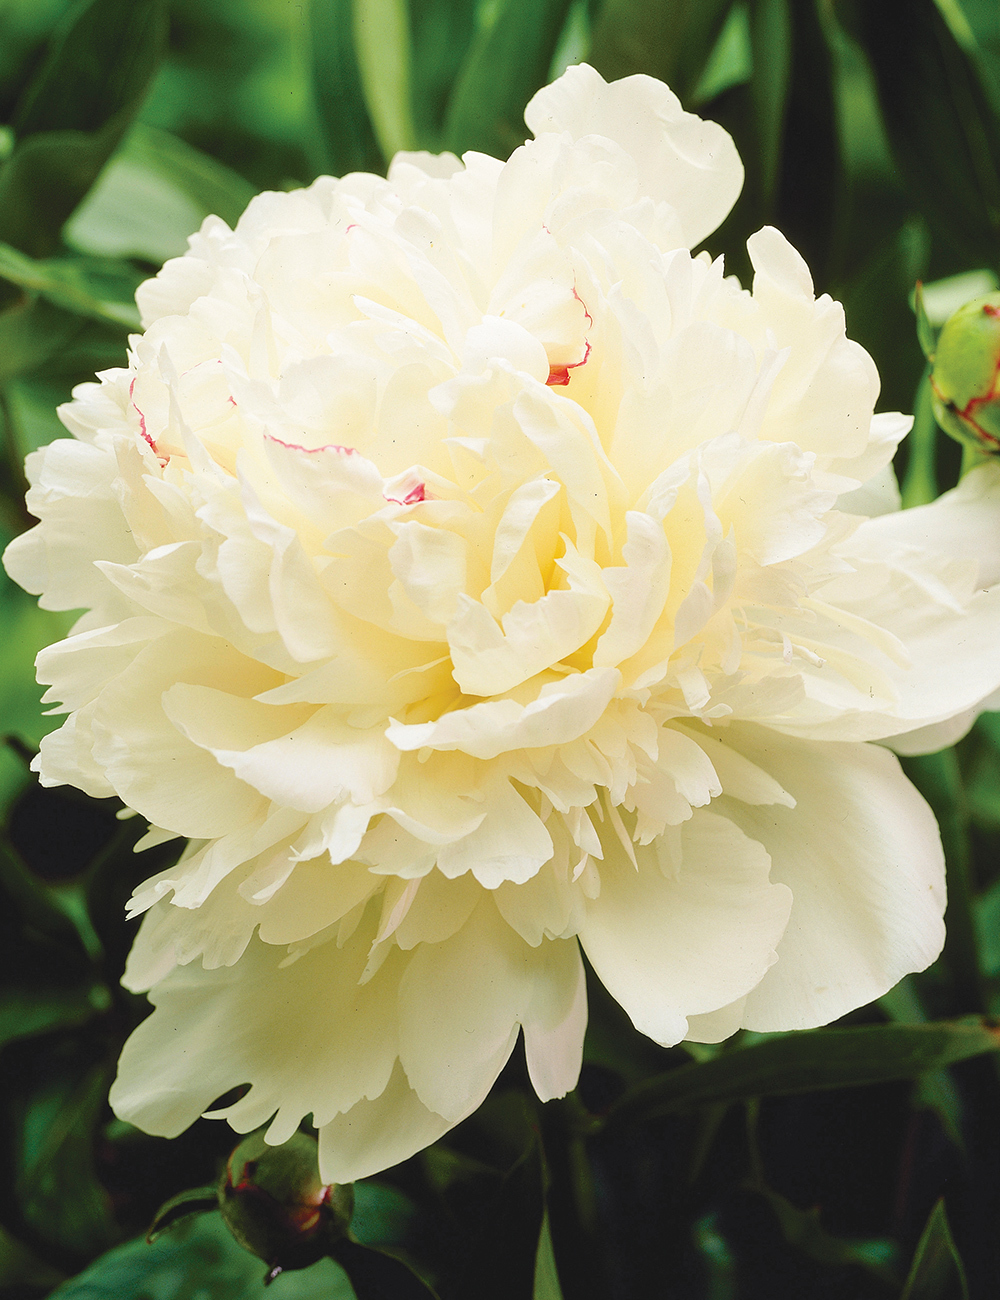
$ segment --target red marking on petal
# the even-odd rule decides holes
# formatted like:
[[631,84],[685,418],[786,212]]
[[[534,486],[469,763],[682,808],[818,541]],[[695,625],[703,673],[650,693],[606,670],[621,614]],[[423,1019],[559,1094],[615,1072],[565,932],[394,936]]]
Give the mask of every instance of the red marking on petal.
[[[140,432],[142,437],[153,451],[158,454],[155,442],[147,432],[146,424],[144,414],[132,400],[131,404],[138,414],[140,423]],[[132,398],[137,376],[132,378],[130,385],[130,398]],[[161,457],[161,465],[167,462]]]
[[228,402],[235,408],[238,404],[235,399],[231,394],[228,399]]
[[993,317],[1000,317],[1000,306],[989,304],[985,304],[983,307],[983,313]]
[[573,292],[573,296],[582,306],[588,322],[591,327],[593,326],[593,318],[583,300],[578,293],[578,292],[574,283]]
[[409,491],[405,497],[401,498],[389,495],[383,493],[384,500],[402,505],[411,505],[431,499],[427,492],[425,483],[420,482]]
[[308,454],[313,454],[324,451],[334,451],[348,455],[357,454],[357,448],[334,444],[325,444],[318,447],[309,448],[298,444],[287,442],[267,433],[264,438],[288,449],[298,451]]
[[550,386],[564,386],[569,384],[571,377],[569,372],[587,363],[591,350],[590,342],[585,340],[585,353],[580,362],[550,367],[549,376],[545,383]]

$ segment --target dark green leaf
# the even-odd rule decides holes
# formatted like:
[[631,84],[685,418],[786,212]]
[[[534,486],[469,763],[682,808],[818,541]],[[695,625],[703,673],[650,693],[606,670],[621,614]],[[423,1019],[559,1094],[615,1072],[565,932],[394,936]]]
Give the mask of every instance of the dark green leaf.
[[0,239],[36,256],[46,256],[55,249],[62,225],[96,179],[136,115],[158,65],[166,31],[163,0],[86,0],[72,10],[54,37],[46,60],[20,100],[13,121],[17,145],[0,172]]
[[323,169],[338,175],[357,170],[382,171],[384,164],[365,99],[353,35],[353,9],[351,0],[313,0],[309,8],[313,91],[324,155]]
[[437,151],[452,90],[475,30],[475,6],[466,0],[411,0],[410,9],[412,32],[412,100],[414,124],[421,147]]
[[774,1211],[786,1241],[814,1261],[829,1267],[857,1266],[892,1285],[898,1285],[897,1271],[893,1265],[897,1248],[892,1240],[879,1238],[862,1241],[853,1241],[833,1235],[822,1226],[819,1208],[800,1209],[779,1193],[763,1185],[754,1185],[751,1189],[768,1201]]
[[146,1240],[151,1244],[164,1232],[171,1230],[182,1220],[191,1215],[219,1210],[219,1200],[217,1188],[213,1185],[185,1190],[172,1197],[160,1206],[148,1230]]
[[570,7],[570,0],[501,0],[477,30],[450,100],[444,134],[446,147],[459,155],[472,148],[504,159],[525,140],[524,108],[536,91],[546,83],[552,59]]
[[1000,121],[970,55],[958,45],[933,0],[882,0],[857,5],[860,29],[876,74],[881,104],[894,153],[912,192],[940,235],[974,265],[994,264],[1000,231]]
[[770,202],[777,185],[781,157],[785,115],[790,81],[791,59],[791,20],[787,0],[754,0],[750,25],[753,60],[753,75],[751,83],[751,96],[754,107],[759,148],[757,163],[760,169],[761,185],[766,201]]
[[401,1259],[345,1239],[334,1247],[334,1256],[346,1274],[358,1300],[435,1300],[436,1292]]
[[156,264],[186,252],[188,236],[197,230],[206,216],[216,214],[233,227],[254,194],[254,187],[239,174],[171,134],[137,123],[65,228],[64,237],[70,245],[86,253],[107,257],[137,257]]
[[364,1245],[379,1247],[404,1245],[409,1237],[417,1208],[410,1198],[396,1188],[373,1180],[364,1180],[354,1184],[354,1202],[351,1220],[351,1233]]
[[[21,289],[12,291],[0,299],[0,383],[6,383],[12,378],[39,368],[73,336],[75,321],[46,301],[40,301],[37,293]],[[10,289],[10,278],[3,284],[2,252],[0,252],[0,292]]]
[[33,1289],[28,1293],[34,1296],[36,1287],[39,1294],[46,1292],[63,1280],[64,1274],[39,1258],[0,1225],[0,1294],[8,1287],[26,1287]]
[[66,311],[132,328],[139,328],[139,315],[134,303],[135,290],[144,277],[127,263],[106,259],[81,257],[37,260],[4,243],[0,243],[0,276],[23,289],[36,292]]
[[926,312],[922,283],[918,282],[915,289],[914,298],[914,307],[918,340],[925,357],[928,361],[932,361],[936,345],[936,336]]
[[56,1288],[49,1300],[205,1300],[209,1297],[224,1300],[353,1300],[354,1294],[342,1270],[328,1259],[303,1270],[284,1272],[271,1289],[264,1286],[265,1265],[237,1245],[218,1215],[196,1215],[150,1245],[141,1238],[105,1253],[78,1276]]
[[953,1013],[985,1010],[973,910],[974,886],[972,876],[969,818],[962,776],[954,748],[948,748],[932,754],[905,757],[902,761],[904,771],[930,805],[939,824],[946,862],[948,893],[948,904],[945,918],[947,933],[943,957],[952,979]]
[[[33,1060],[42,1083],[32,1088],[23,1080],[24,1092],[12,1100],[11,1110],[16,1136],[14,1148],[14,1189],[24,1220],[38,1240],[48,1242],[59,1251],[72,1252],[85,1258],[112,1244],[118,1235],[107,1194],[96,1177],[93,1146],[95,1125],[103,1112],[110,1080],[108,1068],[102,1065],[85,1068],[75,1052],[46,1047],[44,1053]],[[21,1049],[35,1048],[35,1043],[25,1044]]]
[[644,0],[606,0],[594,29],[590,61],[609,80],[640,72],[663,79],[686,103],[698,84],[733,7],[733,0],[669,0],[665,3],[651,4]]
[[918,1244],[900,1300],[970,1300],[963,1265],[952,1237],[943,1200],[939,1200],[931,1214]]
[[817,1030],[787,1034],[730,1051],[708,1061],[684,1066],[631,1088],[609,1112],[605,1123],[608,1127],[720,1101],[738,1101],[756,1097],[786,1095],[914,1078],[927,1071],[1000,1049],[1000,1034],[979,1019],[918,1025],[885,1025]]

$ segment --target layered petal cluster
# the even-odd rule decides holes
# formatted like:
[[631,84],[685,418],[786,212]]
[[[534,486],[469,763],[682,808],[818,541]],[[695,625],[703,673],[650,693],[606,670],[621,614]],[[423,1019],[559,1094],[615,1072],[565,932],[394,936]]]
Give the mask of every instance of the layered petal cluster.
[[1000,478],[989,466],[936,504],[900,514],[888,462],[909,421],[873,412],[879,384],[871,358],[845,335],[842,307],[814,290],[804,261],[773,228],[751,238],[752,291],[691,249],[723,220],[743,175],[729,136],[684,112],[665,86],[640,76],[609,84],[581,65],[534,98],[525,117],[535,137],[509,158],[398,155],[386,179],[360,173],[254,199],[234,231],[213,217],[138,295],[146,333],[132,339],[128,365],[78,389],[61,416],[72,434],[32,457],[30,509],[43,521],[7,550],[8,571],[49,608],[86,610],[70,637],[39,656],[39,676],[68,719],[42,746],[41,779],[119,798],[153,824],[151,838],[188,837],[180,862],[136,891],[134,912],[145,913],[125,979],[157,1006],[126,1045],[112,1099],[118,1113],[152,1132],[175,1135],[235,1085],[250,1085],[222,1114],[241,1132],[273,1119],[268,1140],[281,1143],[308,1114],[319,1129],[323,1180],[350,1181],[413,1154],[479,1106],[522,1032],[531,1080],[543,1100],[576,1082],[587,1013],[581,952],[639,1029],[660,1043],[819,1025],[876,996],[935,957],[942,943],[943,864],[936,824],[881,739],[939,745],[1000,682]]

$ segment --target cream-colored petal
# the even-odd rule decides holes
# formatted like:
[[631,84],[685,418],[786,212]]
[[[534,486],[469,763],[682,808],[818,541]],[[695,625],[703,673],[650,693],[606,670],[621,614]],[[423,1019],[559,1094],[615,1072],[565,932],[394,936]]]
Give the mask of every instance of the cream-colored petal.
[[790,922],[777,948],[778,960],[748,997],[743,1022],[747,1027],[763,1031],[805,1028],[823,1024],[882,995],[906,974],[922,969],[937,957],[943,943],[945,895],[944,864],[937,827],[929,807],[903,775],[894,756],[880,746],[792,740],[755,727],[729,728],[729,743],[776,778],[796,799],[795,809],[731,804],[729,815],[771,853],[773,878],[789,887],[793,898]]
[[675,1044],[688,1034],[687,1016],[716,1011],[755,988],[775,959],[775,951],[787,922],[793,899],[787,887],[769,882],[770,860],[764,848],[717,813],[699,810],[681,828],[681,853],[677,867],[663,857],[666,845],[635,846],[636,867],[605,836],[606,858],[600,869],[600,895],[589,902],[579,941],[598,975],[641,1031],[663,1045]]

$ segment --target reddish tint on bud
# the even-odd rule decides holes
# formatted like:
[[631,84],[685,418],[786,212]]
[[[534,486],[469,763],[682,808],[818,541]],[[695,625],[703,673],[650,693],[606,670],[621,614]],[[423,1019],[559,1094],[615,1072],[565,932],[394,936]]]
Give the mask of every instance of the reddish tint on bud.
[[328,1254],[332,1246],[347,1235],[353,1204],[352,1185],[325,1185],[319,1177],[316,1140],[300,1131],[282,1146],[269,1146],[260,1133],[246,1138],[231,1154],[218,1189],[219,1207],[229,1230],[240,1245],[269,1264],[268,1282],[285,1270],[306,1267]]
[[935,416],[940,426],[953,437],[983,453],[995,455],[1000,451],[1000,293],[994,292],[969,301],[951,316],[942,329],[932,359],[931,383]]

